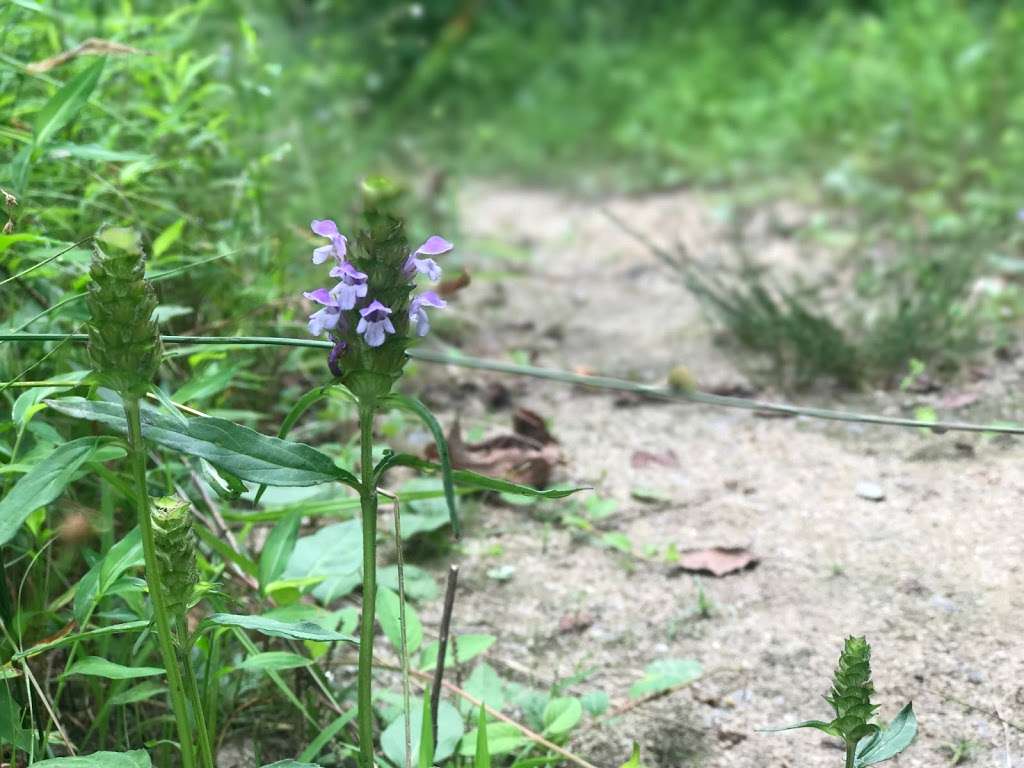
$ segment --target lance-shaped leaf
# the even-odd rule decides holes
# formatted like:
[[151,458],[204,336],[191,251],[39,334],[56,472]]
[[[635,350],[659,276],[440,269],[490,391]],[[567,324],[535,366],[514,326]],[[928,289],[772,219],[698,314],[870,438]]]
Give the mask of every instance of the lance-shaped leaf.
[[[461,533],[455,496],[453,475],[447,441],[440,425],[437,420],[425,405],[417,399],[396,393],[392,393],[385,398],[385,403],[408,411],[418,416],[432,433],[437,447],[444,490],[454,536],[459,539]],[[377,470],[378,478],[383,470]]]
[[[224,419],[209,417],[190,418],[184,423],[144,407],[142,411],[142,429],[145,438],[166,448],[188,455],[205,459],[215,466],[244,480],[276,486],[307,486],[339,481],[358,489],[358,481],[352,473],[337,467],[328,456],[307,445],[268,436]],[[123,433],[127,430],[122,405],[103,401],[92,401],[77,397],[46,401],[53,409],[70,416],[104,423]]]
[[58,447],[45,458],[26,472],[0,502],[0,547],[12,539],[31,512],[50,503],[60,496],[77,471],[96,451],[102,438],[88,437],[71,441]]
[[34,768],[151,768],[152,763],[148,754],[142,750],[135,750],[127,752],[98,752],[87,755],[47,759],[33,763]]
[[[489,477],[469,470],[451,470],[451,478],[456,486],[483,491],[490,491],[543,499],[559,499],[587,489],[583,487],[571,488],[552,488],[543,490],[501,479]],[[395,454],[387,456],[387,468],[395,466],[407,466],[430,472],[442,471],[442,467],[435,463],[407,454]]]
[[917,720],[913,711],[912,702],[904,706],[888,728],[876,732],[872,737],[861,742],[857,749],[854,764],[856,768],[861,768],[885,761],[897,755],[909,746],[915,738],[917,731]]
[[217,613],[210,616],[201,623],[200,631],[218,626],[235,627],[255,631],[268,636],[324,642],[340,641],[358,644],[354,637],[325,629],[318,624],[310,621],[286,622],[261,616]]

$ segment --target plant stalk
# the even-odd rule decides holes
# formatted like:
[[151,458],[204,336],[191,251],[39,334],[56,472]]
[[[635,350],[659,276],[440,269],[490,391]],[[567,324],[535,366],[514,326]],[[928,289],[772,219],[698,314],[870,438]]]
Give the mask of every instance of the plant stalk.
[[373,474],[374,467],[372,458],[375,403],[363,401],[359,405],[361,461],[361,503],[363,546],[363,596],[360,639],[357,693],[357,717],[359,740],[359,768],[374,768],[374,721],[372,705],[372,677],[376,595],[376,555],[377,495]]
[[[191,701],[193,716],[196,728],[203,765],[207,768],[217,768],[212,748],[212,742],[205,715],[202,698],[199,690],[198,683],[191,660],[192,643],[185,642],[182,657],[185,670],[189,685],[187,693]],[[184,639],[188,633],[185,615],[183,614],[177,617],[177,624],[180,636]]]
[[854,768],[855,759],[857,746],[856,742],[847,742],[846,749],[846,753],[845,768]]
[[154,536],[149,509],[149,498],[146,483],[146,454],[142,435],[140,405],[138,398],[125,398],[124,407],[128,428],[128,445],[136,495],[138,523],[140,530],[144,553],[146,577],[152,604],[158,642],[165,668],[171,702],[179,738],[182,768],[195,768],[196,764],[191,731],[187,696],[175,648],[175,643],[161,583]]

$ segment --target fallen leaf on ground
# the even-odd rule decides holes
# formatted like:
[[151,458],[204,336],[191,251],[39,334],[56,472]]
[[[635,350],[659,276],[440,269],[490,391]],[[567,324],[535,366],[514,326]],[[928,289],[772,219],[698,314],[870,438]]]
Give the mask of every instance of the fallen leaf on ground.
[[564,634],[582,632],[592,626],[595,620],[592,614],[581,611],[565,613],[559,621],[558,632]]
[[671,468],[679,467],[680,465],[678,457],[673,450],[669,449],[659,452],[655,452],[643,450],[638,450],[634,451],[631,457],[631,465],[633,469],[638,469],[656,466]]
[[978,393],[962,391],[946,394],[939,402],[940,407],[947,409],[954,410],[966,407],[975,403],[979,398]]
[[678,562],[672,569],[669,575],[677,575],[681,573],[699,573],[720,577],[732,573],[755,567],[760,560],[747,549],[742,547],[712,547],[710,548],[685,550],[680,552]]
[[80,56],[87,55],[151,55],[149,52],[116,42],[99,38],[91,37],[74,48],[62,52],[46,59],[26,65],[26,71],[33,74],[44,73]]
[[471,274],[463,267],[461,272],[453,278],[443,280],[438,286],[437,291],[443,298],[449,298],[471,284]]
[[[557,441],[551,436],[542,418],[534,412],[520,407],[513,415],[513,432],[499,435],[476,443],[466,443],[462,438],[459,421],[457,417],[448,435],[449,450],[453,468],[466,469],[538,488],[544,488],[550,480],[554,467],[563,461],[562,453]],[[434,445],[427,448],[428,457],[436,460],[437,454]]]

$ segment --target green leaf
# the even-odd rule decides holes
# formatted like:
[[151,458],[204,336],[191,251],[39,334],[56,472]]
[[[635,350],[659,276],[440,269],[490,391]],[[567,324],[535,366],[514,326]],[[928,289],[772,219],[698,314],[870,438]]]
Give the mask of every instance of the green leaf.
[[[486,727],[486,735],[489,751],[492,756],[508,753],[517,750],[530,742],[515,725],[501,721],[488,723]],[[473,756],[476,751],[476,743],[479,736],[478,728],[474,728],[462,738],[459,753],[465,756]]]
[[[453,705],[446,701],[441,701],[438,710],[438,730],[437,743],[434,750],[434,763],[441,763],[453,754],[464,733],[464,725],[461,717]],[[381,749],[386,757],[396,766],[405,766],[405,716],[403,712],[385,729],[380,738]],[[410,708],[411,736],[413,755],[420,755],[421,734],[423,732],[424,710],[423,701],[413,701]]]
[[76,589],[73,610],[74,617],[79,626],[85,626],[96,605],[126,570],[144,564],[144,558],[140,530],[136,527],[124,537],[113,545],[104,557],[93,566],[79,582]]
[[581,703],[584,709],[592,716],[597,717],[605,713],[609,707],[609,699],[608,694],[603,691],[591,691],[581,696]]
[[50,503],[60,496],[81,466],[97,449],[102,438],[86,437],[71,441],[60,446],[23,475],[0,502],[0,546],[8,543],[16,534],[24,522],[33,511]]
[[112,706],[121,706],[141,702],[166,692],[167,688],[161,683],[154,681],[146,681],[124,691],[111,697],[109,701]]
[[298,539],[282,577],[286,579],[300,579],[310,577],[319,577],[323,579],[311,593],[322,603],[327,603],[350,592],[361,583],[362,549],[362,528],[359,520],[349,520],[324,527],[315,533]]
[[912,702],[908,702],[897,715],[888,728],[875,733],[872,737],[861,742],[856,751],[855,768],[863,768],[892,758],[907,748],[913,741],[917,732],[917,719],[912,707]]
[[818,720],[810,720],[787,726],[758,729],[764,732],[779,732],[797,729],[808,728],[819,730],[837,738],[841,738],[840,732],[835,728],[830,723]]
[[640,746],[638,742],[634,741],[632,745],[632,750],[630,758],[620,768],[643,768],[640,757]]
[[356,707],[352,707],[347,711],[339,716],[329,725],[319,733],[301,753],[297,765],[304,765],[301,761],[314,759],[335,736],[350,722],[354,719],[357,712]]
[[291,513],[277,523],[267,538],[266,542],[260,555],[259,566],[259,582],[265,593],[267,585],[276,580],[282,575],[295,548],[302,516],[297,513]]
[[313,660],[295,653],[282,651],[269,651],[250,655],[236,666],[236,669],[248,671],[266,671],[270,670],[277,671],[306,667],[312,664]]
[[491,756],[488,743],[487,722],[485,709],[482,705],[479,709],[476,745],[474,756],[474,763],[473,768],[491,768]]
[[[418,753],[418,768],[429,768],[433,766],[435,753],[432,714],[429,690],[425,689],[423,696],[421,724],[421,735]],[[438,729],[440,730],[440,723]]]
[[629,698],[636,698],[667,690],[680,685],[694,681],[702,675],[702,667],[698,661],[690,659],[664,659],[652,663],[646,667],[644,677],[632,685],[629,690]]
[[551,699],[546,706],[543,715],[544,735],[556,736],[565,734],[572,730],[580,721],[582,717],[582,705],[579,699],[574,697],[561,697]]
[[33,763],[33,768],[151,768],[152,764],[149,755],[143,750],[135,750],[128,752],[98,752],[86,755],[48,759]]
[[160,233],[153,242],[152,251],[152,258],[157,259],[179,240],[186,222],[185,218],[179,218]]
[[[400,652],[401,646],[400,605],[401,601],[398,594],[385,586],[378,585],[376,603],[376,614],[383,630],[394,648]],[[416,652],[422,643],[423,631],[419,616],[407,603],[405,607],[406,627],[406,639],[409,654]]]
[[12,658],[16,660],[31,657],[52,649],[79,642],[85,639],[114,634],[118,634],[140,632],[150,626],[150,621],[144,619],[110,625],[82,632],[69,634],[59,638],[38,644],[14,654]]
[[291,759],[285,759],[270,764],[266,764],[263,768],[321,768],[320,764],[315,764],[306,762],[302,762]]
[[130,667],[115,663],[101,657],[89,656],[81,659],[73,664],[61,678],[76,675],[91,676],[118,680],[139,678],[165,674],[165,669],[156,667]]
[[[342,482],[358,489],[358,482],[353,474],[337,467],[329,457],[309,446],[268,436],[226,420],[217,418],[190,418],[185,424],[145,407],[142,411],[143,434],[146,439],[182,454],[204,458],[216,466],[244,480],[278,486],[306,486],[332,482]],[[45,401],[55,410],[66,415],[107,424],[122,433],[126,432],[126,422],[122,407],[118,404],[75,397]]]
[[43,146],[84,107],[98,82],[105,63],[105,58],[100,58],[70,80],[48,101],[38,113],[33,125],[34,142],[36,146]]
[[426,406],[418,400],[398,393],[393,393],[384,399],[386,403],[393,404],[418,416],[433,435],[437,447],[443,484],[453,532],[455,538],[460,538],[461,531],[458,515],[451,462],[447,442],[442,428],[437,420]]
[[0,744],[10,744],[17,748],[27,752],[32,750],[35,736],[33,729],[24,727],[25,719],[21,708],[11,695],[10,684],[6,683],[0,686]]
[[[455,663],[453,652],[453,644],[458,646],[458,663],[463,664],[488,650],[496,642],[496,637],[488,634],[467,634],[457,636],[455,643],[449,642],[446,649],[445,664],[447,668]],[[425,646],[422,652],[418,666],[421,669],[433,669],[436,665],[439,648],[439,644],[435,641]]]
[[[277,437],[284,439],[301,416],[314,404],[330,393],[330,385],[325,385],[306,392],[292,407],[285,418],[278,432]],[[261,485],[257,491],[253,503],[258,504],[266,490],[267,485]]]
[[[490,491],[528,497],[548,499],[560,499],[590,488],[585,487],[569,488],[553,488],[541,490],[509,481],[490,477],[468,470],[453,470],[451,476],[456,485],[477,490]],[[392,466],[406,466],[425,471],[438,471],[442,469],[438,464],[406,454],[396,454],[391,460]]]
[[260,616],[217,613],[207,617],[200,625],[201,631],[214,626],[224,626],[235,627],[258,632],[267,636],[326,642],[342,641],[357,644],[355,638],[344,634],[327,630],[315,623],[307,621],[289,623]]

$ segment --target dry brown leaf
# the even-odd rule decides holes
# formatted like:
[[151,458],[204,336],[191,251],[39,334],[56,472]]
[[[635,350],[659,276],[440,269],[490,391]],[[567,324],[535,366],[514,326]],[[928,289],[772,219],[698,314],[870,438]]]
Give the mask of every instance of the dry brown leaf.
[[26,71],[33,74],[44,73],[64,64],[80,56],[87,55],[151,55],[151,53],[134,47],[108,40],[93,37],[87,39],[76,47],[60,53],[46,59],[26,65]]
[[559,623],[558,630],[560,634],[577,633],[581,633],[593,625],[595,620],[593,615],[584,611],[568,612],[560,618]]
[[453,278],[446,279],[439,283],[436,291],[444,298],[450,298],[471,284],[471,277],[469,272],[463,267],[460,273]]
[[668,449],[664,451],[658,452],[639,450],[634,451],[631,457],[631,466],[635,469],[640,469],[654,466],[668,468],[675,468],[681,466],[678,457],[672,449]]
[[717,577],[755,567],[760,560],[747,549],[742,547],[713,547],[709,548],[686,550],[680,553],[678,563],[672,570],[672,574],[677,574],[682,572],[707,574]]
[[[459,421],[456,417],[448,436],[448,445],[452,464],[455,469],[466,469],[538,488],[544,488],[550,480],[554,467],[562,461],[562,454],[557,441],[550,435],[540,415],[521,407],[513,416],[513,432],[499,435],[476,443],[466,443],[462,438]],[[430,446],[427,451],[429,457],[435,460],[437,455],[435,446]]]

